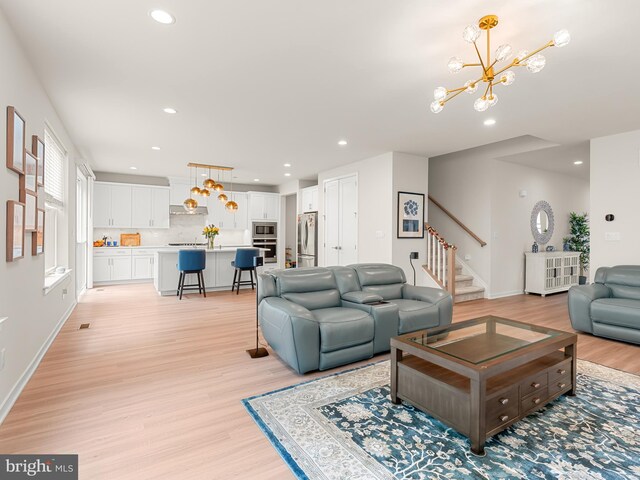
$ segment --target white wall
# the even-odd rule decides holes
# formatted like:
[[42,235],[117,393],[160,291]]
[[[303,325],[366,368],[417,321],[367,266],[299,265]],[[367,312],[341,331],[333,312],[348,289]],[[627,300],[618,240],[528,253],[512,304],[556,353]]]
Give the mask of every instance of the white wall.
[[410,252],[417,251],[420,259],[412,261],[416,272],[416,285],[433,286],[437,285],[421,267],[426,261],[426,239],[397,239],[398,204],[397,206],[398,192],[401,191],[425,194],[425,219],[428,218],[428,202],[427,198],[428,190],[428,178],[429,162],[428,158],[403,153],[393,152],[393,198],[392,223],[394,229],[392,247],[392,263],[402,268],[405,272],[408,282],[413,283],[413,272],[409,258]]
[[323,172],[318,175],[319,196],[319,266],[325,266],[324,243],[324,182],[331,179],[354,174],[358,174],[358,263],[373,262],[392,263],[392,244],[395,233],[392,220],[392,213],[394,206],[392,179],[393,154],[390,152],[379,156],[356,162]]
[[290,194],[285,197],[285,214],[281,223],[284,227],[285,231],[285,236],[284,234],[285,242],[284,246],[286,253],[286,248],[290,248],[291,261],[296,261],[297,249],[297,215],[298,205],[297,194]]
[[[7,316],[8,320],[0,326],[0,350],[5,349],[6,364],[0,375],[0,421],[4,418],[31,371],[33,364],[75,304],[75,280],[73,275],[46,295],[43,295],[44,272],[44,256],[31,257],[31,238],[29,233],[25,241],[26,257],[12,263],[6,263],[4,258],[0,258],[0,317]],[[69,151],[67,206],[69,214],[60,236],[66,246],[63,256],[67,258],[69,267],[74,268],[75,258],[75,162],[77,157],[73,144],[7,22],[4,15],[0,10],[0,56],[3,60],[4,68],[0,69],[0,104],[3,111],[0,123],[0,151],[6,152],[6,116],[4,112],[8,105],[14,105],[26,120],[27,143],[30,148],[32,133],[44,137],[45,120]],[[6,200],[18,200],[18,175],[1,166],[0,174],[0,251],[5,253]],[[68,288],[68,295],[63,295],[64,288]],[[40,197],[39,202],[42,208],[44,199]]]
[[[591,209],[590,225],[591,229],[591,261],[590,276],[593,277],[598,267],[626,264],[640,264],[640,251],[638,247],[640,236],[640,130],[599,138],[591,140],[591,193],[590,197]],[[606,240],[605,233],[618,233],[620,240]],[[605,222],[605,216],[610,213],[615,216],[614,222]]]

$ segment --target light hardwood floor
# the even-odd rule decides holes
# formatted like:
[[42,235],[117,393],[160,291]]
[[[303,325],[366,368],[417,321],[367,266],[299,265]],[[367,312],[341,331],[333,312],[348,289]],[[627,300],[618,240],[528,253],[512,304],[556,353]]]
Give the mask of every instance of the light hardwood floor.
[[[250,290],[241,291],[239,296],[226,292],[211,294],[205,299],[191,293],[182,302],[173,297],[158,297],[150,284],[105,287],[92,290],[85,295],[57,338],[11,412],[0,429],[0,453],[78,453],[80,457],[80,479],[222,479],[258,477],[262,479],[294,478],[285,464],[243,408],[240,399],[322,376],[328,372],[300,376],[284,365],[274,353],[263,359],[251,359],[244,351],[252,346],[256,298]],[[524,295],[495,300],[481,300],[455,305],[454,320],[458,321],[491,313],[523,321],[571,331],[566,308],[566,293],[545,298]],[[578,352],[580,358],[638,374],[640,370],[640,347],[580,334]],[[89,330],[79,330],[80,323],[91,323]],[[389,357],[383,354],[372,359],[376,361]]]

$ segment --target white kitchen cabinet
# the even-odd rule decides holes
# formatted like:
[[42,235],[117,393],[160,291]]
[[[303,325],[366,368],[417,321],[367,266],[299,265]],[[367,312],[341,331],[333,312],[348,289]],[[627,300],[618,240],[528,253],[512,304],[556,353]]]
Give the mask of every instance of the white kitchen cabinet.
[[548,252],[544,251],[539,253],[525,252],[526,262],[525,293],[536,293],[544,296],[550,293],[566,291],[572,286],[578,284],[580,264],[579,265],[580,252],[570,252],[558,251]]
[[111,263],[110,261],[111,257],[94,257],[93,268],[93,282],[106,282],[111,280]]
[[233,221],[233,228],[239,230],[245,230],[249,228],[248,193],[234,193],[233,199],[238,205],[238,209],[236,213],[229,214]]
[[133,186],[131,195],[132,225],[133,228],[169,228],[169,189],[164,187]]
[[213,223],[220,228],[228,230],[232,229],[239,230],[244,230],[248,228],[248,196],[246,193],[226,192],[229,200],[234,200],[238,205],[238,212],[232,213],[227,210],[224,204],[217,199],[217,195],[207,198],[208,211],[207,222],[209,224]]
[[313,187],[308,187],[301,190],[301,201],[300,208],[302,213],[311,212],[318,212],[318,186],[311,186]]
[[[230,287],[232,285],[234,276],[235,268],[231,266],[231,262],[235,259],[235,252],[221,252],[216,255],[215,281],[215,285],[219,287],[226,286]],[[244,276],[248,276],[248,272],[244,272]],[[248,279],[248,278],[243,278],[243,280]]]
[[131,279],[138,280],[150,279],[153,278],[154,264],[154,255],[134,255],[131,260],[132,271],[131,274]]
[[358,262],[358,225],[357,176],[351,176],[324,182],[325,230],[324,246],[325,250],[325,265],[346,265]]
[[170,225],[170,192],[168,188],[156,187],[152,189],[152,203],[151,220],[153,228],[164,228],[168,229]]
[[251,220],[256,221],[262,220],[275,222],[278,221],[280,209],[280,198],[279,194],[258,192],[249,192],[249,209]]
[[93,213],[93,219],[94,227],[111,227],[111,187],[107,184],[95,182],[94,184]]
[[94,227],[105,228],[127,228],[131,227],[132,218],[131,197],[131,186],[124,185],[95,182],[94,187]]
[[131,272],[132,268],[131,261],[131,249],[110,249],[106,248],[103,250],[94,250],[94,270],[93,275],[94,283],[101,282],[111,282],[127,280],[131,280]]
[[131,257],[126,257],[123,256],[119,257],[111,257],[111,281],[116,281],[131,280],[132,273],[131,262]]

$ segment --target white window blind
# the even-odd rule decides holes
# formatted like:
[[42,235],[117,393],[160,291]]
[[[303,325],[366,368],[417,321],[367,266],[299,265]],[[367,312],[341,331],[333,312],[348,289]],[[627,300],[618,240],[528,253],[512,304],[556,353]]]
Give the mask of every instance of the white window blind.
[[67,154],[65,149],[55,136],[46,129],[44,137],[45,143],[45,185],[46,201],[51,204],[62,206],[64,205],[65,179],[65,166]]

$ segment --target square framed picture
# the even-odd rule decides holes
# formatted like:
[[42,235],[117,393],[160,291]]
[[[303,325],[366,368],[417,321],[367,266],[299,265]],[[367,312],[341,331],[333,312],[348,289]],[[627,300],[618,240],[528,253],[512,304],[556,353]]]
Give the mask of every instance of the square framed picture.
[[6,163],[8,168],[20,174],[24,174],[25,154],[25,138],[26,122],[12,105],[7,108],[7,126],[6,149]]
[[37,227],[36,231],[32,232],[32,255],[34,256],[39,255],[44,253],[44,239],[45,217],[45,210],[41,209],[37,209]]
[[399,190],[398,195],[398,215],[397,238],[424,238],[424,209],[425,195],[420,193],[403,192]]
[[45,157],[45,145],[42,139],[41,139],[36,135],[32,135],[32,151],[33,155],[37,158],[37,185],[41,187],[44,186],[44,179]]
[[25,198],[23,199],[21,198],[25,205],[25,231],[32,232],[36,230],[37,224],[37,196],[31,193],[32,192],[25,191]]
[[25,204],[11,200],[7,201],[6,247],[6,259],[8,263],[24,257],[25,232],[24,228],[25,216]]
[[37,167],[38,161],[36,157],[30,152],[26,152],[25,159],[24,170],[25,180],[24,178],[25,189],[29,192],[36,194],[37,192]]

